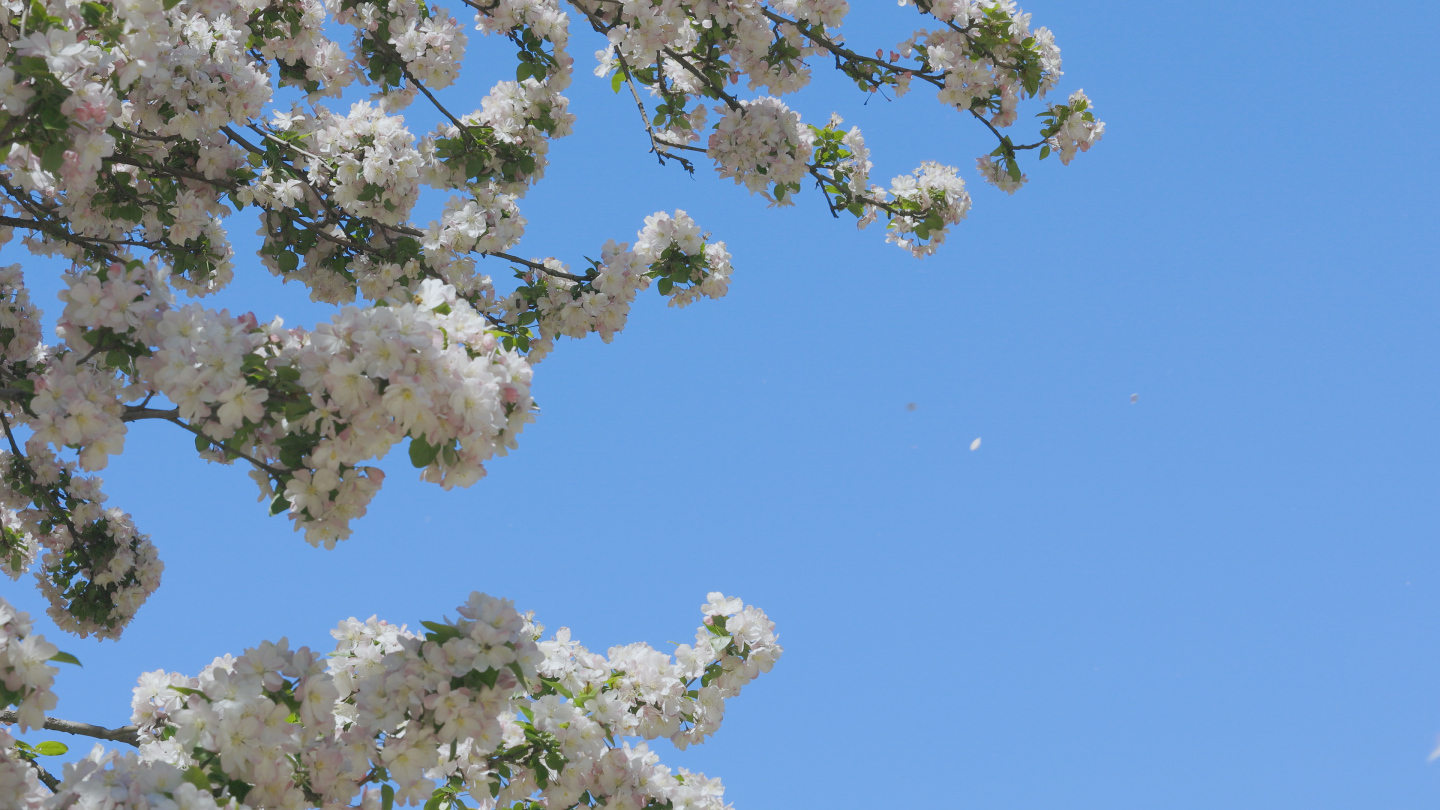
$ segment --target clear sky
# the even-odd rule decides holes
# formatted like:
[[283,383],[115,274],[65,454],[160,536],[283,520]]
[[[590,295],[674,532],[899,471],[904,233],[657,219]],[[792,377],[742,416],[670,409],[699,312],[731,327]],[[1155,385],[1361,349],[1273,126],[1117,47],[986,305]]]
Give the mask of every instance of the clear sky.
[[[522,205],[532,225],[518,253],[580,259],[611,237],[630,241],[647,213],[683,207],[728,244],[737,265],[729,297],[673,311],[648,294],[614,343],[564,341],[536,371],[541,417],[473,489],[448,493],[417,481],[402,451],[383,463],[392,476],[351,539],[332,552],[312,549],[263,508],[245,472],[196,460],[188,435],[163,424],[132,424],[126,452],[104,474],[113,504],[132,512],[166,560],[165,581],[119,643],[80,642],[39,624],[86,665],[60,676],[58,717],[122,725],[136,674],[160,667],[194,673],[216,655],[279,637],[329,650],[329,629],[349,615],[412,623],[450,613],[474,589],[508,597],[596,649],[632,641],[687,641],[707,591],[721,590],[764,608],[777,623],[786,656],[732,704],[714,741],[665,760],[723,777],[737,810],[903,806],[987,808],[1432,808],[1440,798],[1440,763],[1426,763],[1440,733],[1440,276],[1433,84],[1440,6],[1426,2],[1084,3],[1035,0],[1024,7],[1055,32],[1065,58],[1064,93],[1083,86],[1108,125],[1103,143],[1067,168],[1049,159],[1014,198],[982,184],[972,169],[989,136],[920,92],[895,102],[865,98],[826,76],[791,102],[814,122],[836,110],[866,132],[882,180],[932,158],[961,166],[976,203],[939,255],[922,262],[828,214],[812,189],[783,211],[702,170],[694,180],[647,157],[631,104],[589,75],[596,38],[576,37],[575,136],[556,143],[549,176]],[[242,257],[226,306],[308,324],[328,315]],[[847,37],[858,50],[893,46],[916,25],[913,10],[856,0]],[[40,305],[57,314],[54,272],[11,248],[0,259],[26,262]],[[5,597],[37,614],[44,609],[29,582],[0,582]],[[471,80],[473,108],[494,78],[472,67]],[[253,250],[250,223],[236,220],[237,245]],[[472,51],[511,52],[475,37]]]

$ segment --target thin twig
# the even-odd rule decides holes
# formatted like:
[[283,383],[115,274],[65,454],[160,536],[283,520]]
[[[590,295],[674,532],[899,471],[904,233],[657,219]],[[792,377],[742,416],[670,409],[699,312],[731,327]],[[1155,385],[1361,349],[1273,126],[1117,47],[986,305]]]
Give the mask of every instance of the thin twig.
[[247,461],[277,478],[291,471],[277,468],[263,462],[244,452],[229,446],[225,443],[206,434],[198,428],[181,420],[177,415],[167,417],[159,416],[152,418],[161,418],[172,423],[193,434],[204,439],[219,450]]
[[530,261],[502,252],[491,252],[484,254],[520,264],[551,276],[571,280],[577,282],[586,282],[594,279],[589,276],[580,276],[552,269],[541,263]]

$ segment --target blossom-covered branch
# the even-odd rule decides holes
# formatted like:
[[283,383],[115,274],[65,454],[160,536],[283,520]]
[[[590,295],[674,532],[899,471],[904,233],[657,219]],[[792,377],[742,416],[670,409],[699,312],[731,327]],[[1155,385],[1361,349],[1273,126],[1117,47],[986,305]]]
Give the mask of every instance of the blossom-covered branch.
[[48,752],[0,731],[0,801],[17,808],[134,810],[283,808],[390,807],[395,804],[445,808],[568,808],[725,810],[720,780],[662,765],[646,743],[664,737],[680,748],[702,743],[720,728],[727,701],[781,658],[773,623],[759,610],[715,592],[709,595],[693,645],[679,645],[672,657],[639,642],[592,654],[563,628],[543,641],[544,629],[506,601],[475,593],[459,609],[457,619],[422,623],[423,633],[379,620],[346,620],[331,633],[338,645],[327,657],[277,641],[217,659],[194,677],[159,670],[142,675],[133,695],[132,727],[116,730],[44,719],[42,710],[54,707],[52,646],[31,632],[27,616],[0,600],[0,707],[21,704],[20,713],[0,715],[0,720],[138,745],[138,751],[125,753],[96,746],[87,758],[65,765],[61,779],[43,780],[34,759]]
[[[1015,124],[1021,99],[1045,97],[1061,77],[1059,51],[1048,28],[1031,28],[1029,16],[1008,0],[945,0],[915,3],[921,13],[941,23],[941,27],[918,33],[886,54],[882,47],[873,59],[847,47],[839,30],[849,7],[843,0],[786,0],[769,3],[716,4],[701,12],[675,0],[650,3],[585,0],[576,3],[593,29],[606,35],[610,46],[600,54],[599,75],[613,75],[613,85],[643,83],[657,101],[653,122],[636,93],[653,153],[693,171],[693,164],[670,152],[700,140],[708,118],[704,98],[723,102],[713,110],[720,115],[706,150],[721,173],[779,205],[788,205],[808,173],[825,195],[832,213],[853,212],[862,228],[884,213],[889,222],[887,239],[921,256],[932,254],[952,226],[965,217],[971,201],[954,169],[934,162],[893,180],[890,189],[868,184],[869,152],[858,129],[837,133],[838,115],[825,127],[801,126],[799,115],[778,99],[809,84],[811,56],[825,56],[863,92],[906,94],[915,78],[936,88],[941,102],[981,122],[997,138],[996,150],[976,161],[982,178],[1011,194],[1025,183],[1017,153],[1038,148],[1041,160],[1056,150],[1064,164],[1099,140],[1104,130],[1081,91],[1039,113],[1045,121],[1034,143],[1017,144],[1001,130]],[[725,89],[747,75],[749,88],[775,94],[746,101]]]
[[[861,228],[884,218],[888,240],[919,257],[934,253],[973,205],[958,169],[934,160],[877,185],[870,149],[858,127],[804,122],[783,98],[806,87],[815,65],[832,66],[865,93],[904,94],[917,79],[966,124],[979,120],[999,144],[977,162],[982,178],[1012,193],[1024,183],[1021,156],[1057,154],[1065,164],[1100,140],[1104,129],[1083,91],[1041,109],[1038,137],[1011,139],[1022,101],[1044,99],[1062,77],[1055,38],[1009,0],[916,0],[925,29],[873,57],[844,39],[845,0],[573,0],[460,0],[453,11],[429,0],[0,0],[0,241],[68,261],[55,345],[48,345],[18,264],[0,268],[0,419],[7,437],[0,458],[0,565],[12,578],[33,571],[58,625],[77,633],[115,639],[159,582],[163,568],[155,548],[124,511],[109,505],[96,473],[124,449],[129,423],[162,420],[192,435],[201,458],[248,467],[264,504],[312,542],[329,546],[348,536],[384,480],[376,461],[401,442],[423,478],[448,488],[477,482],[537,413],[529,392],[534,367],[562,337],[611,339],[625,327],[633,301],[652,287],[674,307],[726,295],[733,271],[730,251],[683,210],[653,213],[630,242],[610,240],[583,263],[522,249],[524,197],[546,175],[550,142],[573,132],[571,18],[605,40],[595,71],[640,112],[651,153],[693,172],[702,153],[720,175],[782,206],[813,183],[833,215],[855,216]],[[242,209],[260,218],[259,266],[338,309],[330,321],[307,331],[271,315],[234,314],[194,302],[227,286],[238,264],[224,223]],[[514,74],[498,77],[478,103],[457,87],[472,32],[514,49]],[[428,132],[413,132],[402,113],[419,102],[440,122]],[[335,101],[354,84],[369,87],[370,97],[342,107]],[[417,218],[426,195],[440,213],[428,223]]]

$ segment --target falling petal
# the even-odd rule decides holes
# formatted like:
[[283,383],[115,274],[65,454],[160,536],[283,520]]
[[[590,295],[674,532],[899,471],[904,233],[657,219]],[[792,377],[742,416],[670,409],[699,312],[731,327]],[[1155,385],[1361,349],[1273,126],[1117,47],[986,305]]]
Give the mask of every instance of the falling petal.
[[969,448],[971,451],[975,451],[980,447],[981,443],[981,439],[977,437],[977,438],[972,441]]
[[1138,393],[1130,395],[1130,403],[1138,403]]

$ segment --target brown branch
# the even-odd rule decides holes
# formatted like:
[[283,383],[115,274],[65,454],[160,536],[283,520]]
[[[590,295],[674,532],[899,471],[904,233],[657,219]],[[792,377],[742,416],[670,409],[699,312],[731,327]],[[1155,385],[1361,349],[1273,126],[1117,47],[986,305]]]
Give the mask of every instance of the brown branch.
[[0,175],[0,186],[9,196],[13,204],[22,209],[35,219],[29,220],[6,217],[1,224],[34,230],[55,239],[77,245],[83,249],[100,255],[109,261],[119,261],[121,256],[108,248],[84,243],[88,238],[69,233],[48,218],[55,212],[46,209],[33,202],[28,196],[9,183],[5,176]]
[[693,175],[694,169],[692,162],[685,158],[671,154],[665,149],[661,148],[661,144],[672,146],[666,142],[659,139],[649,118],[647,111],[635,85],[630,68],[624,57],[617,54],[617,58],[624,77],[625,82],[629,88],[636,104],[643,125],[649,137],[651,144],[651,153],[656,154],[658,162],[663,166],[667,157],[679,162],[684,169]]
[[[133,725],[112,729],[85,723],[47,717],[41,727],[47,730],[121,743],[138,747],[138,727]],[[0,723],[11,724],[18,722],[18,714],[12,710],[0,711]]]
[[868,57],[851,50],[827,38],[824,34],[821,26],[815,25],[808,28],[797,20],[790,20],[761,6],[760,13],[777,24],[793,26],[799,33],[837,57],[870,64],[898,73],[907,73],[920,78],[941,89],[945,86],[943,74],[932,74],[916,70],[879,59]]
[[527,260],[502,252],[491,252],[483,255],[492,256],[523,265],[530,268],[554,277],[562,278],[578,282],[587,282],[594,279],[589,276],[580,276],[551,269],[543,264]]
[[32,759],[26,759],[30,766],[35,769],[40,780],[52,793],[57,792],[60,784],[59,780],[57,779],[36,762]]
[[723,86],[717,86],[698,68],[694,66],[682,56],[669,48],[663,48],[662,53],[671,58],[707,85],[711,91],[715,93],[717,97],[725,102],[733,111],[741,108],[740,102],[736,97],[725,92]]
[[[121,417],[122,423],[144,419],[156,419],[173,420],[179,416],[179,407],[166,410],[156,409],[140,406],[127,406]],[[0,394],[3,394],[3,389],[0,389]]]
[[220,127],[220,131],[227,135],[230,139],[251,153],[263,156],[265,152],[247,141],[245,138],[237,133],[228,125],[224,125]]
[[258,468],[277,478],[291,471],[277,468],[259,460],[243,451],[231,447],[224,442],[211,437],[198,428],[181,420],[178,416],[178,407],[174,413],[154,411],[158,414],[168,414],[164,416],[142,417],[140,418],[160,418],[170,422],[195,435],[202,438],[221,451],[247,461]]

